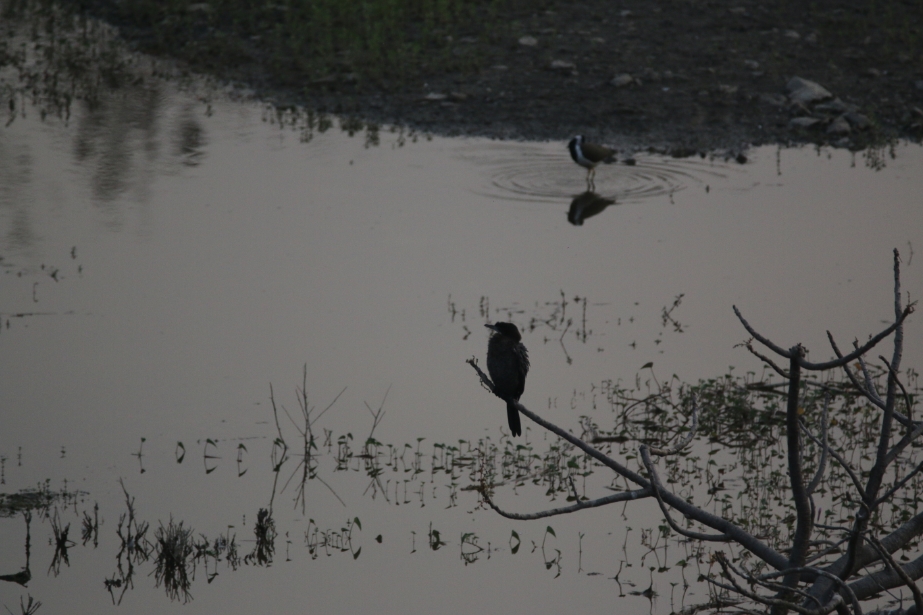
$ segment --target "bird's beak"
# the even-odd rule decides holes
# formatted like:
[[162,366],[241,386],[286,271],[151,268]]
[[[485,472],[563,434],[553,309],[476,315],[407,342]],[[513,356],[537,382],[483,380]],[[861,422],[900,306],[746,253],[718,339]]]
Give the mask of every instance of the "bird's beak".
[[484,326],[496,332],[497,330],[495,326],[496,325],[489,324],[485,324]]

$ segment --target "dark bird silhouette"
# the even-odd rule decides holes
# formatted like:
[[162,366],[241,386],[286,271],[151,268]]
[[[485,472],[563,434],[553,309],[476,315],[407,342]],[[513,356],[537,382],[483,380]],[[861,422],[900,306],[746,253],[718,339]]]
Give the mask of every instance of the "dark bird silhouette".
[[516,325],[506,322],[484,325],[493,331],[488,343],[487,367],[497,395],[507,402],[508,425],[513,436],[519,436],[522,432],[519,413],[513,402],[518,402],[524,390],[525,380],[530,366],[527,350],[521,342],[521,335]]
[[609,164],[615,161],[616,150],[601,145],[585,142],[583,135],[576,135],[568,144],[568,148],[571,156],[575,163],[587,169],[587,181],[592,186],[595,175],[595,167],[602,162]]
[[574,225],[583,225],[584,220],[600,213],[610,205],[615,203],[614,199],[606,198],[592,191],[589,190],[579,195],[575,196],[571,203],[567,216],[568,221]]

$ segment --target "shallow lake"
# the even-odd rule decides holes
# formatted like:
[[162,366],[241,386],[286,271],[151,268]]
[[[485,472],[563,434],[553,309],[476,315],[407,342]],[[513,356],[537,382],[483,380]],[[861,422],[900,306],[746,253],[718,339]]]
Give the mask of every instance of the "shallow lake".
[[[876,332],[893,316],[892,248],[902,253],[904,289],[912,301],[921,296],[923,149],[899,144],[877,171],[865,156],[837,150],[759,148],[743,163],[703,158],[671,159],[648,155],[597,169],[596,196],[585,195],[585,172],[571,162],[564,144],[439,138],[388,129],[343,131],[336,117],[329,128],[257,103],[198,97],[163,85],[114,93],[99,110],[76,110],[68,122],[27,111],[0,130],[0,387],[4,420],[0,438],[2,493],[45,485],[57,497],[49,509],[71,526],[68,563],[56,559],[52,518],[32,517],[29,586],[0,583],[0,603],[12,610],[29,595],[43,603],[42,612],[100,612],[115,602],[131,613],[297,612],[555,612],[586,609],[665,613],[707,599],[700,587],[684,595],[679,574],[669,582],[648,573],[684,555],[662,551],[619,572],[627,533],[636,538],[657,506],[610,507],[546,521],[512,522],[477,507],[477,493],[451,486],[453,477],[412,471],[415,450],[431,464],[435,444],[498,440],[506,430],[503,404],[483,390],[465,359],[485,357],[488,321],[511,320],[523,329],[532,364],[522,403],[579,435],[581,415],[612,422],[594,403],[600,381],[676,376],[685,381],[763,370],[757,359],[736,345],[748,338],[731,309],[735,304],[758,330],[783,347],[803,342],[817,361],[833,356],[825,335],[828,328],[842,347]],[[126,532],[131,499],[136,519],[149,523],[148,540],[172,519],[222,545],[235,536],[241,561],[232,567],[226,553],[198,561],[188,592],[170,596],[153,563],[139,557],[134,577],[126,578],[117,527]],[[298,389],[304,383],[314,418],[332,404],[313,426],[325,455],[298,502],[295,453],[277,474],[278,436],[300,443]],[[360,470],[337,471],[338,439],[348,433],[357,452],[373,427],[372,410],[385,410],[373,436],[405,455],[375,481]],[[13,574],[26,564],[26,522],[18,515],[0,519],[1,574]],[[551,506],[540,489],[506,487],[496,494],[505,509],[527,512]],[[271,558],[255,556],[254,529],[260,509],[273,509],[277,537]],[[83,518],[98,518],[98,547],[79,538]],[[903,365],[920,369],[921,344],[909,343]],[[551,440],[524,423],[527,443]],[[640,594],[654,578],[654,603]],[[921,339],[912,317],[906,338]]]

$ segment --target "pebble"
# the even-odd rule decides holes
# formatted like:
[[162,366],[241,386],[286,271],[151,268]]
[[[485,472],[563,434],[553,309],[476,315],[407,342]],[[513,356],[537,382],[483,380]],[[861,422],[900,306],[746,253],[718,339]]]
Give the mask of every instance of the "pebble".
[[635,82],[634,78],[630,74],[626,73],[621,74],[617,75],[611,80],[610,84],[616,87],[625,87]]
[[572,62],[561,60],[555,60],[550,63],[550,68],[554,70],[574,70],[577,66]]
[[538,44],[538,40],[534,37],[526,35],[518,39],[518,44],[529,47],[534,47]]

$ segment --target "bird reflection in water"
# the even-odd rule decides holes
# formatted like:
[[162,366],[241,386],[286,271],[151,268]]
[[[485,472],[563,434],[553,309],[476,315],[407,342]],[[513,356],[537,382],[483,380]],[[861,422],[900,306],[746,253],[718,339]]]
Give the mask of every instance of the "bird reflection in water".
[[584,220],[598,214],[608,207],[616,202],[614,198],[606,198],[590,190],[587,190],[573,198],[567,216],[569,222],[574,225],[578,226],[583,225]]

